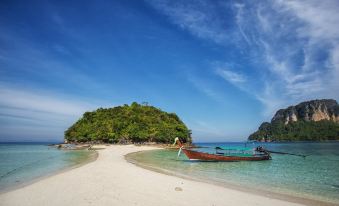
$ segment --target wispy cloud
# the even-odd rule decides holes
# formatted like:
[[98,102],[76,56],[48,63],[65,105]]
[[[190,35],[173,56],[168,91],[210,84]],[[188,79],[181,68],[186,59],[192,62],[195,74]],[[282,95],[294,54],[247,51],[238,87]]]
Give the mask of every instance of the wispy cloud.
[[55,92],[38,89],[31,89],[14,86],[3,84],[0,85],[0,126],[0,141],[11,141],[11,138],[25,140],[36,136],[35,141],[40,137],[42,141],[54,139],[55,140],[61,140],[63,137],[63,131],[66,129],[86,111],[91,111],[97,108],[97,104],[83,100],[76,99]]
[[228,69],[224,69],[218,68],[215,72],[227,81],[235,85],[239,85],[245,83],[246,81],[246,77],[242,74],[232,71]]
[[[108,94],[113,90],[95,77],[90,60],[92,56],[87,54],[83,47],[87,45],[84,37],[80,38],[81,30],[75,31],[73,27],[68,25],[63,16],[59,15],[56,10],[52,9],[44,4],[38,6],[45,8],[44,23],[49,26],[43,29],[37,28],[38,23],[28,17],[27,21],[23,20],[20,24],[11,25],[11,17],[4,17],[4,22],[0,30],[0,84],[0,141],[21,140],[27,139],[44,141],[48,139],[61,140],[63,136],[63,131],[81,116],[83,112],[92,110],[100,106],[112,106],[103,101],[92,98],[102,92]],[[103,99],[109,98],[107,94]],[[18,20],[23,16],[18,15]]]
[[280,6],[288,12],[290,12],[296,17],[305,23],[296,31],[299,36],[302,37],[312,38],[311,41],[327,40],[331,42],[335,39],[338,40],[339,32],[339,28],[334,26],[338,24],[339,20],[338,11],[339,4],[337,1],[327,0],[322,1],[310,0],[299,1],[293,0],[288,0],[286,1],[278,1],[277,4],[278,8]]
[[241,35],[243,38],[247,43],[247,44],[251,44],[251,42],[249,38],[245,32],[244,30],[245,26],[247,23],[246,18],[244,18],[244,10],[245,4],[235,3],[234,2],[234,7],[236,10],[236,23],[238,27],[238,30]]
[[[274,93],[279,93],[280,97],[278,99],[276,108],[281,104],[291,104],[300,101],[315,98],[339,98],[338,94],[335,94],[331,91],[339,89],[338,84],[332,84],[339,80],[335,74],[338,67],[333,62],[333,57],[336,48],[339,43],[338,38],[339,30],[337,26],[339,22],[339,17],[336,13],[339,7],[339,3],[332,1],[319,2],[315,1],[278,1],[271,5],[265,6],[261,5],[257,9],[257,16],[260,28],[267,28],[262,30],[255,28],[259,31],[257,36],[260,40],[259,48],[263,53],[263,58],[265,66],[263,69],[269,72],[273,75],[274,79],[264,79],[271,86]],[[266,99],[261,97],[267,95],[264,93],[257,93],[258,98],[265,103]],[[274,19],[273,23],[268,23],[265,19]]]
[[55,97],[55,95],[46,92],[32,91],[27,90],[22,88],[18,89],[12,88],[5,88],[1,85],[0,90],[1,97],[0,104],[2,106],[20,109],[24,109],[29,111],[33,111],[53,113],[63,115],[78,115],[85,110],[89,106],[83,106],[87,104],[85,103],[68,101],[65,99],[60,100],[60,99]]
[[179,1],[157,0],[148,0],[149,3],[154,7],[159,10],[169,18],[173,23],[177,25],[182,29],[187,31],[200,38],[207,39],[211,40],[217,43],[222,44],[227,40],[228,34],[227,27],[225,27],[227,20],[220,18],[218,18],[218,14],[214,12],[219,7],[225,7],[225,5],[220,3],[212,4],[209,2],[200,0],[198,1]]
[[214,89],[213,88],[210,84],[201,79],[194,75],[190,73],[191,74],[187,74],[187,80],[199,91],[209,97],[217,101],[221,101],[222,99],[221,94]]
[[[328,0],[319,2],[315,0],[299,1],[290,0],[278,1],[245,2],[239,3],[237,1],[227,4],[216,1],[206,6],[201,2],[194,4],[192,2],[180,1],[155,0],[150,2],[160,11],[169,17],[173,23],[188,31],[199,38],[213,41],[221,46],[233,44],[235,49],[239,49],[242,55],[251,60],[246,63],[252,67],[235,71],[233,67],[218,68],[216,74],[248,94],[252,95],[266,107],[264,114],[269,116],[280,107],[314,98],[332,98],[339,99],[339,93],[335,92],[339,90],[339,17],[337,13],[339,6],[337,1]],[[247,72],[251,78],[255,75],[256,79],[246,79]],[[211,72],[215,72],[215,65],[211,65]],[[234,63],[242,64],[237,59],[233,59]],[[225,62],[230,62],[229,58]]]
[[51,10],[49,15],[45,17],[47,22],[49,19],[51,30],[56,31],[56,36],[60,36],[60,39],[47,42],[45,38],[38,42],[28,37],[27,33],[21,31],[17,31],[7,25],[0,28],[0,42],[7,46],[0,47],[0,62],[1,68],[0,72],[6,72],[6,75],[0,75],[0,80],[4,82],[13,82],[27,84],[48,81],[55,84],[62,82],[66,86],[70,85],[74,88],[91,91],[104,91],[108,85],[101,81],[97,81],[93,77],[93,56],[87,53],[88,51],[85,47],[87,40],[77,32],[73,31],[70,26],[66,26],[64,18],[55,11]]

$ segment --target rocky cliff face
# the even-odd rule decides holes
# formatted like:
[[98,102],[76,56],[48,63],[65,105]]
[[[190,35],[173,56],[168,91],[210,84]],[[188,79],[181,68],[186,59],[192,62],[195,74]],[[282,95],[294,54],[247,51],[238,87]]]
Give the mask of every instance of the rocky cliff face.
[[285,109],[279,109],[270,122],[265,122],[261,124],[257,131],[250,135],[248,139],[250,140],[269,141],[316,141],[339,140],[339,105],[335,100],[327,99],[321,100],[314,100],[301,103],[295,106],[291,106]]
[[280,109],[271,120],[272,123],[277,122],[282,122],[286,125],[292,122],[295,122],[300,120],[309,121],[313,121],[328,120],[339,123],[339,107],[338,103],[334,100],[330,99],[324,99],[322,100],[314,100],[301,103],[295,106],[291,106],[285,109]]

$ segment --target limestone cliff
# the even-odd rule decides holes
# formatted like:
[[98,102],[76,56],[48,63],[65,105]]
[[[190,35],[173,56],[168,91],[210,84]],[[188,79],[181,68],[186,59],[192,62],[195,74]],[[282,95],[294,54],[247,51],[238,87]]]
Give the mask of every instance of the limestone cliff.
[[315,140],[319,141],[324,140],[339,140],[339,106],[336,100],[329,99],[325,99],[321,100],[314,100],[301,103],[295,106],[291,106],[285,109],[278,110],[270,122],[265,122],[261,124],[258,130],[249,136],[250,140],[280,141],[300,141]]
[[270,122],[284,122],[285,125],[291,122],[294,122],[299,120],[308,121],[313,121],[328,120],[336,122],[339,122],[339,107],[338,103],[334,100],[330,99],[325,99],[321,100],[314,100],[301,103],[295,106],[291,106],[285,109],[280,109],[275,115]]

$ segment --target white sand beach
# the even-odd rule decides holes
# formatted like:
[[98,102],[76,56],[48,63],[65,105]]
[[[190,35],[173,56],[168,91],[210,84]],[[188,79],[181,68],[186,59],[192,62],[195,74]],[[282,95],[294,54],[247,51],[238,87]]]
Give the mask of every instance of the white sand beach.
[[66,205],[74,206],[91,205],[105,206],[120,205],[128,206],[131,205],[169,206],[176,205],[200,205],[204,206],[211,205],[235,205],[239,206],[244,205],[278,206],[287,205],[302,205],[299,204],[277,199],[227,188],[207,183],[192,181],[147,170],[130,163],[125,160],[124,155],[136,151],[156,149],[152,147],[127,145],[128,146],[106,146],[106,149],[98,150],[98,159],[80,167],[45,178],[29,185],[0,195],[0,205],[6,206],[23,205],[29,206]]

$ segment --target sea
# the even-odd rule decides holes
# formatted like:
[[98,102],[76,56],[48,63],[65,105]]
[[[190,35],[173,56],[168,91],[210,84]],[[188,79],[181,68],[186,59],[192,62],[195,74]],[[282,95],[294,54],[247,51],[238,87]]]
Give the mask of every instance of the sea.
[[178,150],[156,150],[133,153],[127,156],[128,160],[141,166],[174,175],[191,178],[227,186],[234,186],[261,193],[269,193],[280,194],[288,196],[330,203],[339,204],[339,142],[285,143],[244,143],[225,142],[221,143],[195,143],[202,148],[195,149],[207,152],[214,152],[216,146],[245,146],[254,148],[260,145],[271,151],[284,152],[302,155],[306,155],[306,157],[292,155],[272,154],[272,159],[267,161],[249,162],[213,162],[189,161],[184,154],[177,156]]
[[75,167],[90,160],[95,158],[96,154],[94,151],[82,150],[61,150],[49,145],[48,147],[48,143],[0,143],[0,192],[4,192],[15,188],[20,187],[45,177],[70,168]]

